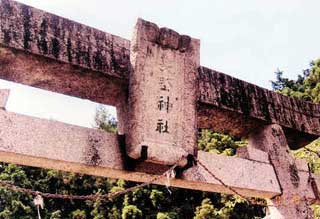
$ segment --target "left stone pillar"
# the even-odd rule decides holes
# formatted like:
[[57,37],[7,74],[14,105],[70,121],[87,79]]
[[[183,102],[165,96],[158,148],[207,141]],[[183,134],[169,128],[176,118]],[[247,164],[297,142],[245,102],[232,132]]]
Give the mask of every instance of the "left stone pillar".
[[[183,156],[192,155],[196,155],[197,147],[197,119],[198,75],[198,69],[200,65],[200,41],[184,35],[180,35],[176,32],[167,28],[160,28],[155,24],[138,18],[131,44],[130,59],[132,67],[129,85],[129,113],[127,147],[127,152],[130,157],[138,160],[142,156],[148,161],[165,165],[170,165],[174,164]],[[179,164],[184,166],[186,159]]]

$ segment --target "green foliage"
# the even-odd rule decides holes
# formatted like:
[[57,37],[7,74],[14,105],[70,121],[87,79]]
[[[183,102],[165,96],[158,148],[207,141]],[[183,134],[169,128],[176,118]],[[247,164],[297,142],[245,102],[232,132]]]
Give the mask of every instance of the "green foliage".
[[194,219],[206,219],[217,218],[218,214],[217,208],[216,210],[210,200],[210,199],[207,198],[202,201],[201,206],[197,207],[196,210]]
[[213,153],[222,154],[229,156],[235,155],[237,147],[246,146],[246,142],[231,136],[219,133],[215,133],[209,130],[202,130],[200,133],[200,137],[198,142],[199,148],[199,150],[203,150],[204,151]]
[[111,115],[103,105],[99,105],[96,110],[95,118],[94,119],[95,123],[95,127],[106,131],[112,133],[116,133],[117,129],[117,122],[115,118]]
[[139,209],[134,205],[127,205],[129,206],[125,206],[122,211],[122,219],[141,219],[142,217],[142,211]]
[[160,212],[158,213],[156,218],[159,219],[177,219],[179,218],[177,213],[173,212]]
[[320,103],[320,58],[310,63],[310,68],[303,71],[303,75],[298,75],[298,80],[290,80],[283,77],[283,72],[279,70],[276,73],[276,81],[272,81],[272,85],[273,89],[280,92],[285,95],[295,97],[302,99],[306,101],[312,101],[316,103]]
[[77,210],[72,212],[71,215],[72,215],[72,219],[85,219],[86,218],[86,214],[85,211],[78,209]]
[[312,209],[314,214],[314,218],[317,218],[315,219],[320,218],[320,205],[315,205],[315,204],[311,206],[311,210]]
[[153,206],[155,207],[159,206],[160,208],[161,203],[165,198],[163,192],[155,189],[152,189],[150,196],[150,199]]
[[50,219],[62,219],[61,215],[61,211],[59,210],[52,212],[51,217],[50,215]]

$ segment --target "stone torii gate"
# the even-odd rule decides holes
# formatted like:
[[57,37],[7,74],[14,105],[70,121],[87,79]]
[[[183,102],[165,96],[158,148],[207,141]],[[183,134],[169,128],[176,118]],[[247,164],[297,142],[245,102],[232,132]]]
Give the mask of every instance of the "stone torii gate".
[[[166,28],[160,28],[155,24],[139,19],[131,42],[127,40],[40,10],[9,0],[0,0],[0,78],[64,94],[91,100],[100,103],[116,106],[119,120],[118,135],[109,134],[99,130],[84,128],[49,120],[35,118],[6,111],[5,106],[9,94],[9,90],[0,90],[0,160],[19,164],[143,182],[148,182],[155,176],[161,174],[170,166],[178,163],[180,172],[176,178],[172,180],[172,186],[184,188],[233,194],[236,192],[244,196],[267,198],[271,204],[269,208],[271,218],[308,218],[310,213],[308,204],[319,200],[318,186],[320,179],[309,172],[305,161],[294,159],[288,149],[298,149],[320,136],[320,106],[281,95],[207,68],[200,66],[200,41]],[[203,152],[197,150],[197,129],[209,129],[234,135],[248,137],[249,145],[238,150],[237,156],[229,157]],[[164,181],[159,180],[153,183],[164,185]]]

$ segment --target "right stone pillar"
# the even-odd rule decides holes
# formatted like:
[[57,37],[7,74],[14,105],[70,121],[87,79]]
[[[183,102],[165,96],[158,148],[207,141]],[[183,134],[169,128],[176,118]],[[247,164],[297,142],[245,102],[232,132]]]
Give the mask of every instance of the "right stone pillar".
[[311,197],[313,194],[308,194],[312,190],[309,175],[307,172],[298,171],[296,159],[290,154],[290,150],[284,133],[281,126],[273,124],[261,128],[249,136],[249,145],[268,153],[270,162],[274,167],[283,194],[268,201],[268,216],[265,218],[284,219],[297,219],[314,218],[313,213],[309,206],[310,202],[306,197]]

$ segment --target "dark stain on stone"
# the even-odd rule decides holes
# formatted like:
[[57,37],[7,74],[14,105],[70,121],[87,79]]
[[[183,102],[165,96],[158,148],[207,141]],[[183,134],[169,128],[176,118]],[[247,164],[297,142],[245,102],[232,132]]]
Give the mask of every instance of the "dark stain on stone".
[[218,79],[222,87],[224,87],[226,82],[225,78],[223,74],[219,74],[219,75]]
[[186,52],[189,48],[191,41],[191,37],[190,37],[186,35],[181,35],[179,39],[179,51],[182,52]]
[[[221,101],[222,105],[232,109],[238,109],[242,112],[245,117],[248,117],[253,107],[251,103],[249,95],[247,93],[243,82],[239,80],[236,80],[228,76],[221,74],[218,78],[220,82],[221,86],[220,89]],[[228,81],[230,85],[226,86],[226,85],[226,81]],[[225,88],[228,87],[228,89]]]
[[81,43],[79,39],[76,44],[77,44],[77,47],[75,53],[76,62],[79,66],[81,62]]
[[72,43],[70,38],[68,38],[67,43],[67,52],[68,60],[71,64],[72,62],[73,57],[72,54]]
[[121,64],[125,66],[127,66],[130,62],[130,58],[129,54],[126,54],[127,49],[123,47],[124,48],[121,48],[122,55],[121,62],[122,60]]
[[301,124],[301,129],[300,130],[304,132],[305,130],[305,125],[303,124]]
[[96,133],[90,133],[88,137],[88,147],[85,153],[85,158],[86,164],[94,166],[100,165],[102,161],[99,152],[99,150],[101,146],[101,137]]
[[54,39],[53,37],[51,41],[52,47],[52,51],[51,51],[53,56],[57,59],[59,58],[60,49],[60,45],[58,40],[55,36]]
[[18,42],[19,38],[19,37],[18,33],[14,30],[12,32],[12,36],[15,42]]
[[98,70],[100,71],[103,70],[103,57],[101,51],[102,50],[98,50],[94,53],[93,58],[93,67]]
[[90,58],[91,48],[89,47],[88,46],[87,51],[84,52],[84,60],[87,67],[91,68],[91,56]]
[[24,5],[22,5],[23,24],[23,32],[24,30],[23,37],[23,45],[25,50],[26,50],[30,49],[30,45],[29,43],[31,40],[31,15],[30,8],[28,6]]
[[118,64],[116,60],[114,49],[113,40],[112,38],[112,41],[109,43],[110,47],[111,64],[112,71],[113,69],[114,71],[118,69],[119,69],[120,66]]
[[295,117],[291,117],[291,126],[294,130],[295,129],[297,128],[295,119],[293,118]]
[[271,122],[271,118],[270,114],[268,101],[266,93],[263,89],[259,89],[257,93],[258,95],[259,105],[260,111],[264,117],[265,120],[270,123]]
[[276,109],[275,101],[272,101],[270,104],[269,102],[272,113],[272,115],[273,115],[271,119],[271,121],[273,117],[275,120],[278,120],[277,107]]
[[290,164],[289,168],[290,176],[291,184],[292,182],[293,186],[297,188],[298,187],[300,182],[300,178],[298,174],[298,170],[296,164],[294,163],[295,164]]
[[[106,41],[106,45],[110,52],[110,66],[105,66],[109,68],[104,70],[112,70],[113,72],[122,73],[120,74],[125,75],[128,73],[129,69],[128,70],[129,59],[129,55],[126,55],[125,53],[126,49],[122,49],[120,53],[120,51],[115,51],[114,46],[113,39],[113,37],[111,41]],[[125,59],[122,58],[125,57]]]
[[10,1],[6,0],[2,0],[2,4],[5,12],[9,15],[12,15],[13,13],[13,8],[10,3]]
[[232,87],[234,87],[234,92],[233,96],[234,100],[233,103],[234,107],[238,108],[238,104],[240,108],[242,113],[247,117],[249,116],[252,109],[250,99],[247,94],[246,91],[243,81],[237,80],[232,79]]
[[40,39],[38,41],[38,47],[43,54],[48,54],[48,48],[47,35],[48,27],[47,20],[44,18],[43,17],[40,27],[40,32],[39,30]]
[[2,32],[3,30],[4,36],[4,44],[9,45],[11,40],[10,31],[8,30],[3,29]]

